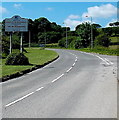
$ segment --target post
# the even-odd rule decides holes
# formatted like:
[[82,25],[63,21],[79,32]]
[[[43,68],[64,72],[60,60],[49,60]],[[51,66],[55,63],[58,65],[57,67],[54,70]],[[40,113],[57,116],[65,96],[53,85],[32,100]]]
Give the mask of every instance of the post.
[[10,55],[12,52],[12,33],[10,33]]
[[29,49],[31,46],[31,34],[29,29]]
[[46,29],[45,31],[45,48],[46,46]]
[[68,48],[68,44],[67,35],[67,27],[65,23],[63,21],[63,24],[65,24],[66,30],[66,48]]
[[93,47],[93,29],[92,26],[93,28],[92,23],[92,16],[91,18],[91,50]]
[[23,51],[23,33],[21,31],[21,38],[20,49],[21,54]]
[[66,48],[68,48],[68,44],[67,37],[67,25],[66,27]]

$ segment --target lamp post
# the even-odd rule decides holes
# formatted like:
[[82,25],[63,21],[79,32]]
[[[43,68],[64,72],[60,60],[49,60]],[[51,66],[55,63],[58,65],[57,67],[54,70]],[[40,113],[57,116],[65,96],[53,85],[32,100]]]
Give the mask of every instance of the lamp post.
[[66,30],[66,48],[68,48],[68,44],[67,35],[67,26],[64,22],[63,24],[65,24]]
[[87,16],[85,17],[90,17],[91,19],[91,50],[93,47],[93,34],[92,21],[92,16]]
[[12,32],[10,32],[10,55],[12,52]]
[[29,49],[31,46],[31,33],[29,29]]
[[45,34],[45,48],[46,46],[46,29],[44,30]]

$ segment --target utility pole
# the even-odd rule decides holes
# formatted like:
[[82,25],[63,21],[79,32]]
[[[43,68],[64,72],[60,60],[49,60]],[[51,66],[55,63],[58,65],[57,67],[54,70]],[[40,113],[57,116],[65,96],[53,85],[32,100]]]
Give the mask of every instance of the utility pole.
[[46,46],[46,29],[44,30],[45,32],[45,48]]
[[93,48],[93,27],[92,20],[92,16],[91,18],[91,48]]
[[64,22],[63,24],[65,24],[66,30],[66,48],[68,48],[68,44],[67,35],[67,26]]
[[91,50],[93,47],[93,27],[92,20],[92,16],[87,16],[85,17],[90,17],[91,19]]
[[68,44],[67,37],[67,25],[66,27],[66,48],[68,48]]

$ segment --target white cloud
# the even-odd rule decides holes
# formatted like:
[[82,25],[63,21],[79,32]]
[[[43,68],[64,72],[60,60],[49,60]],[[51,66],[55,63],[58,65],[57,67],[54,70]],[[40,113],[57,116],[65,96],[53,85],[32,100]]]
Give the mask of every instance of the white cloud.
[[78,15],[74,15],[72,14],[67,17],[70,19],[77,19],[81,17]]
[[19,8],[23,5],[19,4],[14,4],[15,9],[16,8]]
[[78,15],[74,15],[72,14],[68,16],[64,21],[65,26],[70,27],[72,29],[70,30],[75,30],[75,27],[83,22],[80,21],[76,19],[79,19],[81,17]]
[[0,14],[7,13],[7,9],[1,6],[0,7],[0,13],[2,13]]
[[50,7],[47,8],[48,11],[52,11],[54,9]]
[[64,22],[66,26],[71,28],[71,30],[75,30],[75,27],[83,22],[76,20],[74,20],[67,18],[68,19],[64,20]]
[[107,18],[112,16],[116,14],[117,14],[117,8],[111,4],[106,4],[104,5],[91,7],[87,8],[87,12],[83,13],[82,17],[84,17],[88,15],[88,16],[92,16],[94,19],[94,17],[97,18],[98,17],[103,18]]

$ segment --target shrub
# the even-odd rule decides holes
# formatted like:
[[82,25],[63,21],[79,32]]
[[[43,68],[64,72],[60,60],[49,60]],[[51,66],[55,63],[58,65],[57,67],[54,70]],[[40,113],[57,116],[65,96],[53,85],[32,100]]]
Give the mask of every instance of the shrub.
[[107,47],[110,45],[111,39],[108,39],[110,38],[106,35],[108,34],[103,33],[101,34],[96,37],[95,44],[95,45],[99,46],[97,45]]
[[[69,45],[74,41],[77,40],[77,37],[73,36],[69,36],[67,37],[68,47],[71,47],[73,45]],[[66,37],[63,38],[58,41],[58,45],[61,47],[66,47]]]
[[9,55],[8,56],[6,60],[6,63],[4,64],[9,65],[29,65],[29,62],[27,57],[22,53],[13,53]]

